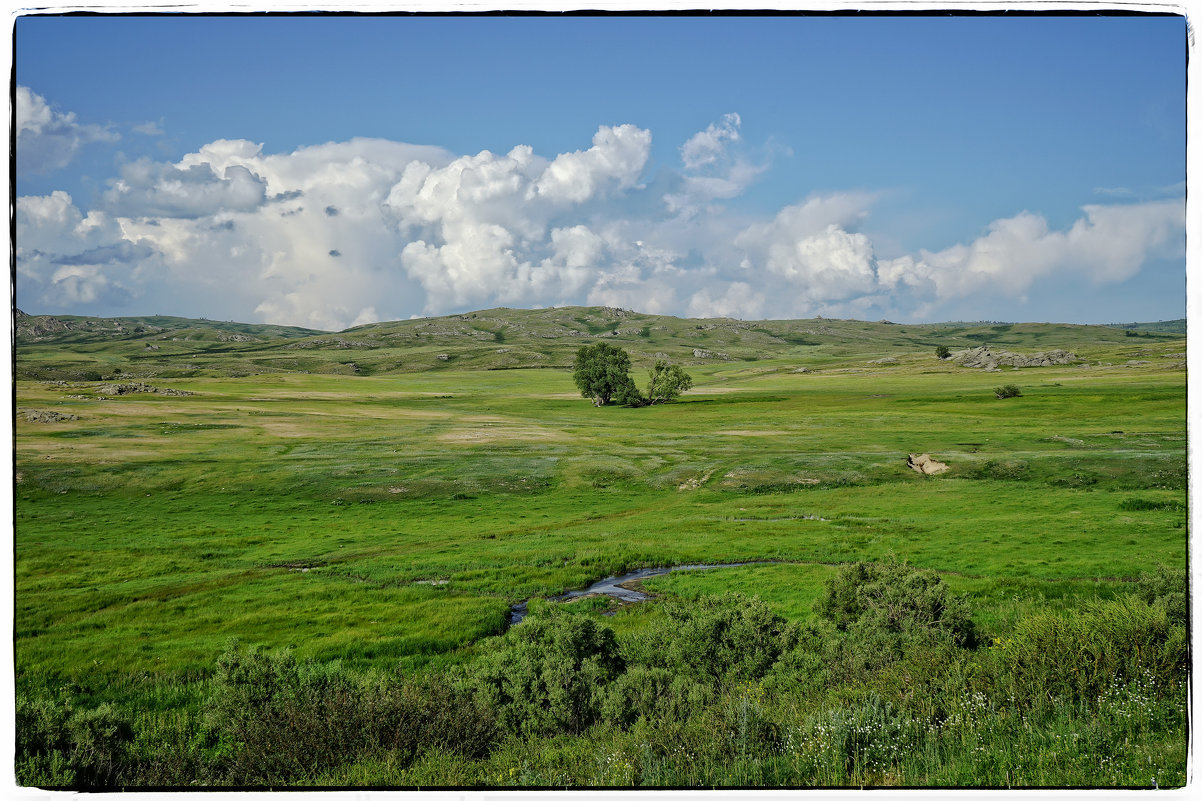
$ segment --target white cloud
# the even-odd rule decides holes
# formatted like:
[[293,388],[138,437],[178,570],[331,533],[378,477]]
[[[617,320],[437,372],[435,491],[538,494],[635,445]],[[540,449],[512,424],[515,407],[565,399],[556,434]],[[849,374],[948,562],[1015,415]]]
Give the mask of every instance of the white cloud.
[[691,317],[731,317],[743,319],[756,319],[762,315],[766,305],[766,299],[763,293],[755,291],[749,284],[739,281],[728,284],[721,293],[717,288],[706,287],[699,290],[690,298],[687,313]]
[[786,291],[795,303],[807,308],[817,303],[839,300],[874,291],[876,278],[872,244],[864,234],[850,232],[845,228],[860,222],[866,215],[866,206],[872,196],[849,194],[812,197],[802,204],[786,207],[770,223],[752,224],[736,238],[736,244],[747,253],[744,261],[745,269],[764,272],[784,279]]
[[681,147],[682,162],[687,170],[695,170],[715,162],[724,152],[726,142],[738,141],[741,118],[737,113],[727,113],[719,123],[711,123],[705,131],[698,132]]
[[43,97],[23,85],[16,88],[16,105],[17,163],[19,169],[39,173],[61,168],[69,164],[81,147],[91,142],[114,142],[121,137],[103,126],[78,123],[74,114],[57,112],[48,105]]
[[765,219],[740,217],[715,204],[739,195],[763,169],[738,157],[740,118],[732,113],[688,140],[680,150],[684,170],[644,178],[652,134],[633,126],[599,127],[590,148],[545,157],[520,144],[506,152],[456,156],[442,149],[368,138],[326,143],[273,155],[247,140],[216,140],[170,164],[140,161],[125,165],[96,209],[82,211],[65,192],[18,198],[16,220],[19,296],[55,312],[104,313],[158,311],[299,325],[330,330],[376,321],[502,305],[529,307],[586,303],[619,306],[655,313],[753,318],[855,315],[901,319],[937,312],[960,297],[1022,298],[1047,277],[1069,271],[1088,286],[1128,281],[1148,259],[1179,254],[1184,226],[1183,200],[1084,207],[1081,218],[1064,230],[1051,230],[1044,218],[1025,212],[993,223],[973,242],[879,259],[865,224],[877,195],[855,191],[811,196]]
[[149,136],[161,136],[165,133],[160,123],[151,121],[132,126],[131,130],[136,133]]
[[1148,259],[1175,255],[1184,248],[1184,204],[1180,199],[1137,204],[1083,207],[1084,214],[1066,231],[1051,231],[1043,217],[1027,212],[991,223],[984,235],[966,245],[959,244],[937,252],[922,250],[919,254],[881,262],[879,266],[882,285],[888,288],[904,285],[928,290],[939,299],[956,298],[983,292],[999,292],[1010,298],[1023,298],[1038,279],[1066,271],[1096,284],[1122,282],[1134,276]]
[[39,304],[62,308],[105,301],[120,302],[130,296],[129,281],[119,277],[127,275],[133,265],[156,256],[148,243],[125,239],[117,221],[100,211],[92,211],[84,216],[67,193],[57,191],[48,196],[22,196],[17,199],[15,219],[15,240],[20,302],[28,305],[29,299]]
[[[615,194],[635,187],[649,154],[650,133],[629,125],[599,128],[589,150],[563,154],[550,161],[537,157],[528,146],[518,146],[502,157],[488,151],[456,159],[439,168],[418,160],[408,165],[383,204],[401,231],[414,238],[401,250],[401,262],[408,276],[425,289],[427,314],[489,301],[530,304],[564,302],[579,294],[594,277],[595,266],[585,261],[601,257],[602,239],[579,221],[577,207],[611,198]],[[558,218],[574,224],[552,226]]]
[[677,190],[664,195],[663,200],[669,212],[689,219],[704,210],[719,213],[722,208],[708,207],[713,201],[730,199],[741,195],[754,180],[768,168],[767,164],[753,164],[740,157],[732,157],[727,143],[739,142],[741,119],[737,113],[727,113],[719,123],[710,124],[705,131],[698,132],[681,147],[682,164],[685,170]]
[[128,217],[165,217],[196,218],[213,215],[222,211],[249,211],[261,205],[266,199],[266,181],[243,165],[229,165],[219,172],[209,164],[200,163],[182,167],[155,163],[142,159],[123,166],[120,176],[104,194],[104,204],[114,215]]
[[585,151],[561,154],[546,169],[533,188],[532,195],[555,201],[581,204],[614,183],[620,189],[628,189],[635,186],[649,156],[652,133],[628,124],[612,127],[602,125],[593,138],[593,147]]

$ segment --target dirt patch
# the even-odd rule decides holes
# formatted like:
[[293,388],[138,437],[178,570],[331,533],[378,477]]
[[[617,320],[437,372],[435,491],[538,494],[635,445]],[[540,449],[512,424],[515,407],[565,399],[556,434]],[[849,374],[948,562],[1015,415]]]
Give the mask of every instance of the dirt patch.
[[698,489],[710,479],[714,471],[711,470],[699,478],[690,478],[678,486],[678,490],[682,491]]
[[711,432],[712,434],[717,435],[752,437],[767,437],[785,435],[790,433],[784,430],[774,429],[748,430],[731,429],[733,430],[720,430]]
[[451,443],[485,443],[509,441],[563,441],[568,438],[560,432],[547,429],[532,427],[498,426],[494,425],[470,429],[463,429],[447,432],[436,436],[439,441]]

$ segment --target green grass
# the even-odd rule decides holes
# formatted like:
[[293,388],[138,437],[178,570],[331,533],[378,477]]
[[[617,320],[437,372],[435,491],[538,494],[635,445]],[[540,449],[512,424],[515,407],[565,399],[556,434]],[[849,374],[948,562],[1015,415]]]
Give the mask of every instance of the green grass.
[[[973,601],[977,623],[989,636],[1002,635],[1026,615],[1124,595],[1141,572],[1185,564],[1188,510],[1184,356],[1184,339],[1128,338],[1121,329],[1065,326],[898,326],[821,320],[780,322],[683,321],[597,309],[483,312],[456,318],[362,327],[338,336],[381,347],[287,349],[308,333],[226,328],[260,340],[240,342],[198,336],[145,352],[146,341],[79,334],[17,344],[14,659],[18,689],[123,686],[132,671],[166,682],[210,675],[216,657],[232,638],[362,670],[410,670],[471,662],[504,629],[508,605],[642,566],[763,560],[774,564],[664,576],[645,583],[656,596],[692,599],[734,591],[757,596],[789,620],[810,621],[813,602],[839,563],[896,559],[936,571]],[[640,409],[595,408],[575,391],[566,365],[586,334],[617,329],[640,365],[658,350],[681,355],[697,385],[676,403]],[[966,348],[985,335],[991,346],[1077,349],[1092,365],[1006,371],[1023,396],[998,402],[991,392],[999,376],[936,361],[932,341]],[[185,389],[193,395],[135,394],[100,400],[96,382],[70,376],[116,368],[161,387]],[[959,784],[975,769],[964,751],[890,780]],[[517,778],[500,754],[486,764],[403,767],[451,775]],[[600,618],[620,632],[638,632],[658,618],[655,601]],[[910,454],[928,453],[951,466],[942,476],[922,476],[905,467]],[[34,424],[19,413],[26,408],[74,414],[77,420]],[[403,768],[378,765],[331,778],[347,782]],[[643,760],[639,775],[682,778],[659,762]],[[693,346],[729,353],[732,360],[692,359]],[[589,601],[580,612],[599,617],[610,605]],[[707,783],[728,783],[721,775],[689,776]],[[335,375],[349,360],[360,374]],[[898,365],[866,364],[889,354]],[[1140,353],[1151,365],[1126,367]],[[553,775],[530,769],[528,782]]]

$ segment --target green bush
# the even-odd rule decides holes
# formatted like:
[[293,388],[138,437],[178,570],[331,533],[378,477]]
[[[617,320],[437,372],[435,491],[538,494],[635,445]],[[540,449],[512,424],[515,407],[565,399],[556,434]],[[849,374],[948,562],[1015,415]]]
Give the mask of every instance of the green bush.
[[819,615],[833,623],[839,630],[851,633],[858,637],[884,635],[891,637],[924,636],[962,647],[975,647],[977,638],[966,597],[952,593],[936,573],[899,563],[859,563],[844,565],[828,583],[824,594],[818,601],[815,608]]
[[1167,691],[1183,678],[1188,668],[1188,635],[1185,627],[1171,618],[1166,603],[1147,604],[1138,597],[1126,596],[1111,600],[1096,602],[1075,613],[1040,613],[1018,621],[1011,637],[999,639],[992,650],[999,662],[996,670],[999,683],[1015,702],[1027,706],[1041,706],[1062,702],[1096,705],[1107,689],[1143,677]]
[[475,757],[483,756],[499,736],[491,709],[477,705],[473,696],[444,677],[428,675],[410,679],[377,678],[373,683],[342,669],[340,664],[296,660],[290,652],[265,653],[233,646],[218,659],[215,689],[207,710],[217,739],[211,745],[219,773],[234,784],[264,785],[309,780],[322,773],[357,760],[365,754],[386,751],[406,763],[429,749]]
[[999,399],[1013,398],[1023,396],[1020,389],[1017,385],[1011,384],[1010,384],[994,388],[995,397]]
[[338,663],[322,664],[297,660],[289,650],[268,654],[252,648],[240,649],[235,645],[225,651],[217,661],[216,687],[209,705],[210,720],[225,741],[239,745],[226,754],[222,770],[235,784],[258,785],[300,780],[353,757],[365,748],[367,735],[356,712],[360,707],[361,693]]
[[1026,462],[1015,460],[1004,460],[990,459],[979,466],[973,473],[974,478],[989,480],[1027,480],[1030,475],[1030,467]]
[[560,733],[579,734],[599,719],[606,688],[625,668],[612,631],[589,618],[553,609],[546,616],[530,617],[508,633],[500,646],[469,666],[466,682],[483,708],[495,710],[498,726],[515,734],[538,736]]
[[665,667],[633,665],[615,679],[608,689],[602,705],[601,715],[604,720],[622,726],[629,726],[642,721],[675,720],[686,720],[698,710],[706,708],[713,702],[716,694],[710,685],[700,683],[679,675],[674,671]]
[[694,602],[675,602],[664,604],[665,620],[651,635],[654,662],[694,681],[727,685],[745,681],[760,681],[796,640],[796,629],[759,599],[731,593],[720,596],[705,596]]
[[87,788],[111,787],[119,783],[121,770],[128,760],[128,746],[134,735],[129,720],[112,704],[104,703],[92,708],[76,709],[70,698],[61,697],[56,699],[17,694],[15,708],[16,738],[15,766],[18,783],[29,786]]
[[1153,573],[1141,574],[1137,587],[1137,596],[1149,605],[1162,604],[1165,608],[1173,625],[1184,627],[1188,625],[1189,606],[1189,580],[1187,571],[1183,568],[1175,569],[1161,566]]

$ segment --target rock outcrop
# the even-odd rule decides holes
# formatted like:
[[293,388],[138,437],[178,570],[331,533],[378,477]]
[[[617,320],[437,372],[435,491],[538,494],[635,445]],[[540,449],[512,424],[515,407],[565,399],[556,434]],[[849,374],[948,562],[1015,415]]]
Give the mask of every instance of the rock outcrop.
[[907,459],[907,463],[910,468],[925,475],[931,475],[941,473],[948,470],[949,466],[932,458],[929,454],[914,455],[910,454]]
[[1019,368],[1063,365],[1080,363],[1081,359],[1071,352],[1059,349],[1026,355],[1005,351],[991,351],[986,345],[977,348],[959,352],[952,355],[951,359],[962,366],[973,368],[995,369],[1002,365]]

